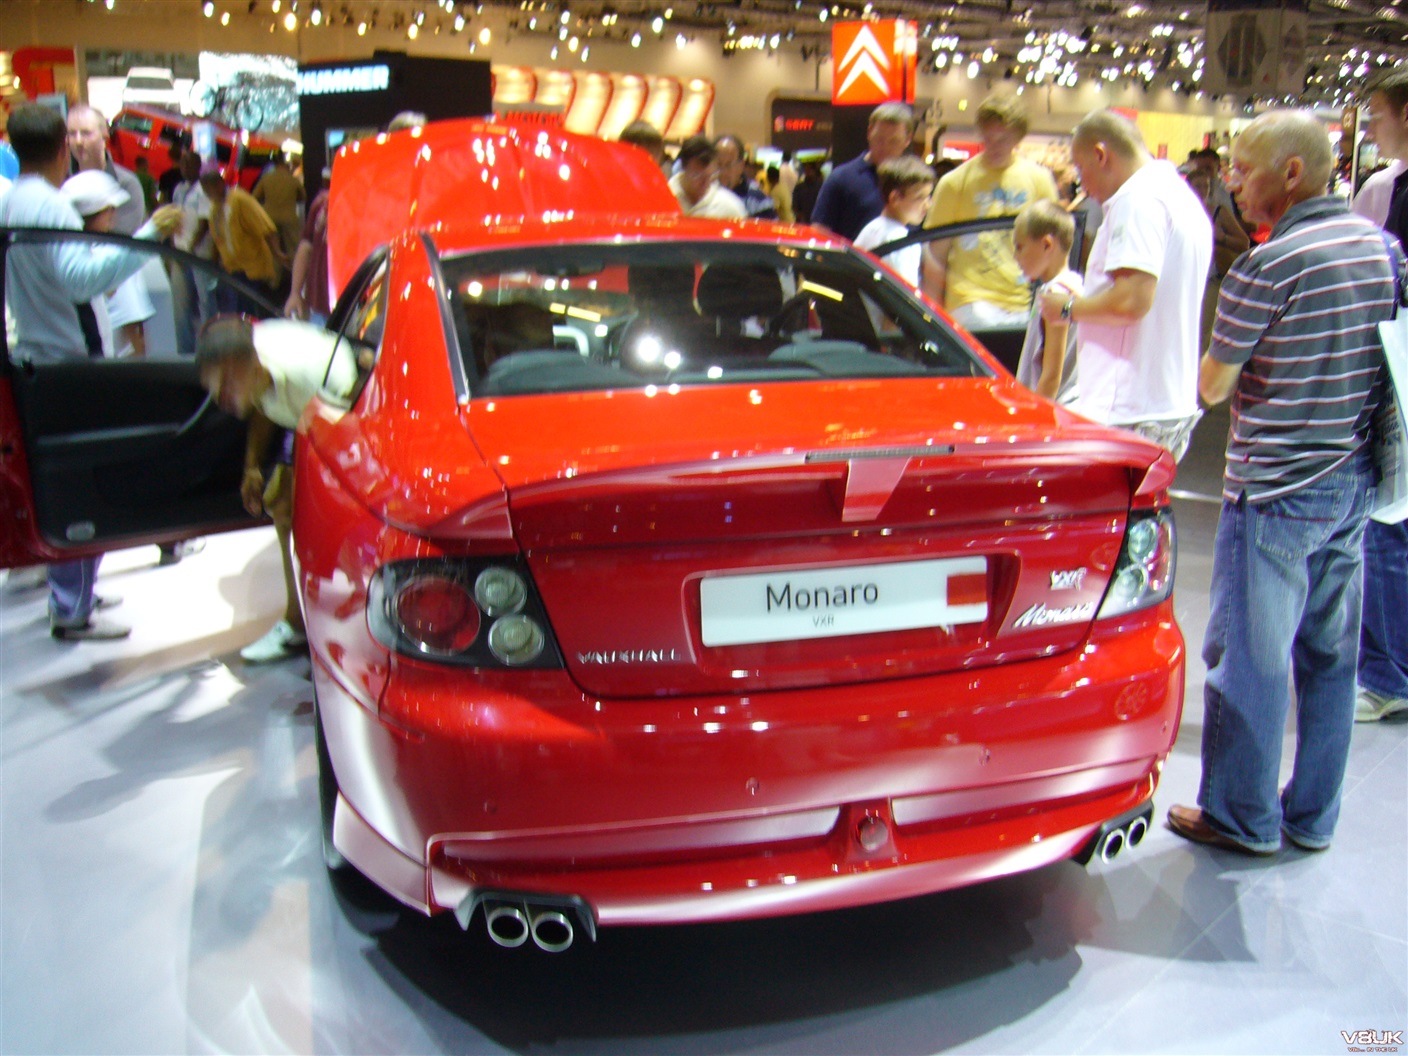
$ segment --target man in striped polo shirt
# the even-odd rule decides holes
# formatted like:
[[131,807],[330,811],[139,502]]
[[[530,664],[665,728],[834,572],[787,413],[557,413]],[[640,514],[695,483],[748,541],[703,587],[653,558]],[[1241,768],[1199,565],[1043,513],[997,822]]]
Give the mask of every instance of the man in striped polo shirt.
[[[1233,397],[1222,508],[1215,546],[1211,608],[1202,655],[1207,666],[1199,807],[1173,806],[1168,817],[1169,828],[1186,839],[1262,856],[1276,852],[1284,836],[1301,850],[1324,850],[1333,836],[1353,721],[1362,589],[1361,545],[1373,476],[1367,440],[1373,412],[1383,394],[1387,368],[1375,324],[1393,315],[1396,269],[1378,229],[1325,191],[1333,167],[1325,128],[1308,112],[1276,110],[1255,119],[1233,146],[1230,186],[1248,219],[1274,225],[1269,239],[1238,259],[1224,281],[1211,346],[1200,363],[1199,392],[1209,404]],[[1297,701],[1297,740],[1293,774],[1278,798],[1278,776],[1292,677]]]

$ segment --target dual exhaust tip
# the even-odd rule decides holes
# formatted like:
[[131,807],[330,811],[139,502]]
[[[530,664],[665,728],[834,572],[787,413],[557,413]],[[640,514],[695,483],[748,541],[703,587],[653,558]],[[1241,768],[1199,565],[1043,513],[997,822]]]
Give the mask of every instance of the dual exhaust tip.
[[1143,816],[1135,818],[1122,827],[1111,829],[1103,834],[1097,842],[1096,853],[1102,862],[1108,864],[1126,848],[1133,848],[1141,843],[1148,831],[1148,822]]
[[556,909],[534,907],[528,904],[499,903],[495,904],[485,903],[485,922],[490,939],[503,948],[514,948],[524,945],[530,937],[538,948],[549,953],[563,952],[574,943],[575,929],[567,915]]
[[547,953],[561,953],[570,948],[580,933],[594,941],[596,937],[596,920],[585,900],[574,896],[488,890],[471,892],[454,911],[462,928],[468,928],[477,908],[483,908],[485,926],[491,940],[502,948],[518,948],[530,942]]
[[1148,833],[1153,815],[1153,805],[1151,799],[1139,807],[1103,824],[1075,858],[1082,866],[1097,858],[1103,864],[1109,864],[1125,850],[1139,845]]

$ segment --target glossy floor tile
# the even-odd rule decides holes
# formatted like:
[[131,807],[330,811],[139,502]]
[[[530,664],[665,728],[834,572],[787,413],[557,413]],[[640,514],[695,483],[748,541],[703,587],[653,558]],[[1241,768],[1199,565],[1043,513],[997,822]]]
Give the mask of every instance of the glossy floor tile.
[[[1067,863],[957,892],[855,911],[723,926],[610,930],[560,956],[496,948],[476,929],[396,911],[365,888],[331,886],[320,860],[307,660],[250,668],[236,654],[278,616],[281,580],[270,530],[212,538],[204,552],[162,569],[151,547],[107,558],[100,589],[126,596],[119,615],[137,628],[128,642],[72,645],[48,638],[42,591],[0,592],[0,943],[0,1049],[7,1053],[327,1052],[798,1053],[1349,1053],[1355,1031],[1408,1032],[1408,722],[1357,727],[1337,841],[1324,855],[1287,850],[1267,862],[1191,846],[1157,825],[1140,847],[1097,869]],[[1202,677],[1198,653],[1206,607],[1224,417],[1204,422],[1179,478],[1180,571],[1176,605],[1191,651],[1184,726],[1158,795],[1159,809],[1196,799]]]

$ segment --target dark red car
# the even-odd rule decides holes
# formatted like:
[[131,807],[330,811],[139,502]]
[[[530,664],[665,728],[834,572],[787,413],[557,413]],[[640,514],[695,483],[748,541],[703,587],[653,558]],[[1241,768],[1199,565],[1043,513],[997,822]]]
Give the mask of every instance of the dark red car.
[[[1021,388],[987,354],[872,257],[807,227],[686,219],[644,152],[565,134],[462,121],[362,142],[339,155],[332,177],[331,268],[343,295],[331,322],[356,381],[332,383],[304,414],[296,447],[295,553],[312,655],[326,859],[333,869],[357,869],[409,907],[483,921],[497,943],[558,950],[601,926],[727,920],[855,906],[951,888],[1069,858],[1107,857],[1142,838],[1182,708],[1185,651],[1173,613],[1172,459],[1157,446],[1092,424]],[[114,487],[62,500],[138,464],[192,509],[222,486],[237,505],[239,439],[224,440],[228,419],[199,400],[163,434],[150,420],[67,436],[50,424],[66,412],[40,375],[10,368],[0,392],[1,494],[20,528],[9,562],[158,537],[167,526]],[[178,451],[190,477],[198,441],[229,466],[182,491],[169,464]]]

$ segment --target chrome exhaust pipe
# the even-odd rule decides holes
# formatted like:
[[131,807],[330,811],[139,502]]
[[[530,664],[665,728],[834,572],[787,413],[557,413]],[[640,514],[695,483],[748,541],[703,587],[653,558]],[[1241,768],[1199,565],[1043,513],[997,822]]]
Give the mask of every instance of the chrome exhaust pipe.
[[529,937],[530,929],[526,908],[510,904],[489,905],[485,904],[485,923],[490,938],[498,945],[505,948],[515,948],[524,944]]
[[542,910],[532,914],[530,908],[531,917],[530,930],[534,942],[541,950],[551,953],[563,952],[573,944],[575,932],[570,920],[565,914],[554,909]]
[[1108,864],[1126,849],[1139,845],[1147,835],[1153,812],[1153,801],[1149,799],[1139,806],[1103,823],[1072,857],[1080,864],[1087,865],[1097,856],[1102,863]]
[[597,927],[595,915],[586,901],[579,896],[496,889],[476,889],[470,891],[453,910],[461,928],[468,929],[477,909],[483,907],[486,928],[492,941],[500,947],[513,948],[523,946],[530,937],[539,949],[552,953],[563,952],[572,946],[579,933],[595,943]]
[[1131,821],[1126,828],[1126,842],[1128,847],[1132,848],[1137,846],[1141,843],[1148,831],[1148,822],[1144,817],[1140,816]]

